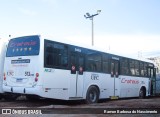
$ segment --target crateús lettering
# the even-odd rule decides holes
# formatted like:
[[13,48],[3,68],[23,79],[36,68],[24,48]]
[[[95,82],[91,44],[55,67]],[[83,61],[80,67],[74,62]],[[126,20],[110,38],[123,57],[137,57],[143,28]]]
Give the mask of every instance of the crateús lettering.
[[139,80],[134,80],[122,78],[121,83],[134,84],[139,84]]

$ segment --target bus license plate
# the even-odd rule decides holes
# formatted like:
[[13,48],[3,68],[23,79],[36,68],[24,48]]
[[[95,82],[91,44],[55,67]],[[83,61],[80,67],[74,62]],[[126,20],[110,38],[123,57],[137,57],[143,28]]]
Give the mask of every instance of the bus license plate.
[[17,77],[16,82],[22,82],[23,79],[22,78],[18,78]]

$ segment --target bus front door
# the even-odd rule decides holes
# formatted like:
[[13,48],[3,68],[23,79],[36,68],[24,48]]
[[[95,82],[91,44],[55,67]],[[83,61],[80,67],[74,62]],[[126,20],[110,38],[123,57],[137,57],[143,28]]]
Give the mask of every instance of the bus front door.
[[111,75],[112,85],[111,89],[112,87],[111,94],[111,99],[118,99],[119,93],[118,89],[119,91],[119,61],[117,60],[111,60]]
[[155,95],[155,93],[156,87],[155,89],[156,85],[155,87],[156,83],[155,84],[156,79],[156,70],[152,67],[148,67],[147,71],[148,75],[149,79],[150,77],[149,88],[149,94],[151,95]]
[[84,55],[79,53],[73,52],[70,57],[72,58],[70,59],[71,67],[70,65],[71,70],[70,85],[70,95],[71,99],[73,97],[80,98],[82,97],[83,89],[83,82],[84,78],[83,74],[84,70],[84,59],[85,61]]

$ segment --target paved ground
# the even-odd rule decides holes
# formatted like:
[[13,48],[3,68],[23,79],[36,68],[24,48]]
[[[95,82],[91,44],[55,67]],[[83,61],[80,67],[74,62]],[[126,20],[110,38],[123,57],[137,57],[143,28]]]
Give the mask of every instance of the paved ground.
[[[12,113],[22,113],[26,114],[31,113],[47,113],[47,115],[44,114],[40,115],[0,115],[0,117],[14,117],[21,116],[25,117],[29,116],[38,117],[43,117],[47,116],[52,117],[52,116],[57,117],[69,117],[67,116],[74,117],[84,117],[82,116],[89,117],[110,117],[108,116],[117,117],[128,117],[128,115],[131,117],[156,117],[160,116],[159,114],[154,114],[159,111],[160,113],[160,97],[151,97],[153,98],[143,99],[131,99],[111,100],[103,100],[96,104],[89,104],[91,105],[86,104],[82,101],[67,101],[55,100],[45,99],[33,101],[25,100],[10,101],[1,100],[0,103],[0,107],[3,109],[7,108],[8,109],[12,108]],[[36,110],[35,112],[29,111],[33,109]],[[133,112],[134,112],[139,114],[133,114]],[[116,114],[118,113],[125,113],[123,114]],[[148,113],[152,113],[153,114],[148,114]],[[41,111],[36,111],[39,110]]]

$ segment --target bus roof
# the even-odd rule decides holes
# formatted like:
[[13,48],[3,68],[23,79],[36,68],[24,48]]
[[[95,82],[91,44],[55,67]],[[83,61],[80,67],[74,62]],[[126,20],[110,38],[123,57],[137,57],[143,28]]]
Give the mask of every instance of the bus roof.
[[[56,39],[56,38],[51,36],[37,35],[26,35],[29,36],[38,36],[42,39],[45,39],[57,42],[64,43],[70,45],[72,45],[84,48],[93,50],[101,52],[110,54],[126,58],[133,59],[137,60],[151,63],[155,65],[156,64],[152,61],[145,58],[131,57],[127,55],[121,54],[120,52],[116,52],[111,50],[107,50],[106,48],[102,48],[94,46],[88,45],[87,44],[78,42],[65,39]],[[17,38],[19,37],[14,37]],[[12,39],[14,39],[13,37]]]

